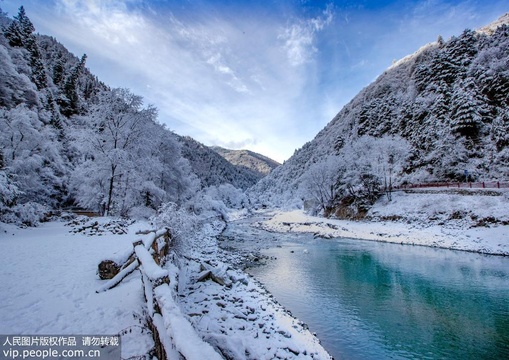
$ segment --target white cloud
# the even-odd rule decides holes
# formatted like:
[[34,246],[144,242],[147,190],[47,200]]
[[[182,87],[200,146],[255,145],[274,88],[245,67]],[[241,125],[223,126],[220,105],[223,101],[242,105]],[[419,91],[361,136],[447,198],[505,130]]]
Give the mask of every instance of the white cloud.
[[141,39],[139,35],[141,30],[147,25],[142,16],[135,13],[128,14],[125,2],[106,0],[90,0],[86,1],[78,0],[60,0],[57,4],[57,9],[66,15],[70,16],[88,28],[92,33],[110,43],[117,44],[124,42],[131,44],[139,44]]
[[[352,97],[391,64],[392,60],[412,53],[426,42],[435,40],[438,35],[458,34],[471,24],[482,25],[496,18],[506,6],[502,0],[495,0],[486,5],[479,0],[472,0],[454,5],[438,0],[405,3],[404,8],[387,6],[376,12],[360,11],[358,7],[343,8],[341,1],[322,10],[312,6],[289,19],[285,14],[297,12],[295,2],[285,4],[293,9],[285,13],[277,6],[267,9],[265,5],[243,12],[235,12],[214,2],[160,2],[150,7],[148,0],[57,0],[51,1],[23,0],[28,13],[39,32],[54,36],[79,56],[84,52],[88,54],[87,66],[103,81],[112,86],[128,87],[159,108],[159,119],[179,134],[192,136],[203,143],[237,147],[244,146],[282,161],[315,135]],[[1,6],[14,14],[22,0],[11,0]]]
[[[76,52],[78,56],[84,52],[88,54],[87,66],[109,85],[127,87],[159,108],[159,119],[179,134],[192,136],[205,144],[227,146],[245,146],[282,161],[293,153],[310,135],[301,136],[296,102],[302,103],[302,96],[309,74],[301,69],[297,71],[288,66],[286,52],[281,49],[278,35],[281,28],[281,18],[239,18],[235,15],[213,16],[196,13],[151,12],[143,12],[137,5],[142,2],[131,1],[129,6],[122,2],[102,0],[57,0],[57,10],[42,7],[32,19],[41,32],[51,34]],[[312,20],[310,27],[319,29],[322,23]]]
[[333,21],[333,6],[329,4],[320,16],[308,19],[300,19],[284,28],[278,38],[284,41],[284,47],[287,52],[288,60],[292,66],[299,66],[311,60],[317,49],[314,45],[316,34],[322,30]]

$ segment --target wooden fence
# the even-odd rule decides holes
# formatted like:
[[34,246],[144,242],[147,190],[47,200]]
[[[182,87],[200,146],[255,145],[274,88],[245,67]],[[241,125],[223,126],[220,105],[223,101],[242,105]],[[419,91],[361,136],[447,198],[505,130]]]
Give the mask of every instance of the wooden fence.
[[181,312],[175,301],[177,280],[175,274],[170,274],[167,268],[176,268],[174,264],[167,262],[169,251],[171,247],[172,238],[169,229],[146,232],[144,237],[133,242],[133,249],[131,254],[123,264],[117,264],[112,260],[105,260],[99,264],[99,274],[103,279],[110,278],[97,292],[106,291],[116,286],[128,275],[138,268],[141,272],[142,284],[148,311],[148,325],[152,333],[155,345],[155,356],[160,360],[184,359],[191,360],[201,360],[205,359],[216,360],[223,359],[211,345],[203,341],[189,322]]
[[402,185],[392,188],[395,190],[409,189],[424,188],[473,188],[480,189],[484,188],[489,189],[505,189],[509,188],[509,182],[505,181],[491,181],[489,182],[434,182],[430,183],[408,184]]

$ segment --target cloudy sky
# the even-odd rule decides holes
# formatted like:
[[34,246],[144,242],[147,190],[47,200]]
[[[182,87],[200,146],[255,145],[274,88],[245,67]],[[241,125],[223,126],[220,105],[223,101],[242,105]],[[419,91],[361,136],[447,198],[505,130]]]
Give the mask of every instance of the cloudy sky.
[[87,67],[110,87],[127,87],[159,109],[159,120],[178,134],[191,136],[204,144],[236,149],[245,148],[262,153],[279,161],[285,160],[326,125],[341,108],[396,60],[416,51],[422,45],[436,40],[440,34],[445,40],[469,27],[473,29],[491,22],[509,10],[507,0],[458,1],[446,0],[411,1],[405,0],[386,1],[222,0],[0,0],[0,7],[12,17],[22,4],[39,33],[54,36],[77,56],[88,54]]

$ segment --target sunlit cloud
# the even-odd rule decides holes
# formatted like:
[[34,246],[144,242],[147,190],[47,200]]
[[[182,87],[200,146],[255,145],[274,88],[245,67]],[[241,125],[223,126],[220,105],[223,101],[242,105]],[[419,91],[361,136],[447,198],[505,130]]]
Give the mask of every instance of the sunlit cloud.
[[311,60],[314,53],[318,51],[314,44],[317,33],[332,22],[333,16],[333,6],[329,4],[320,16],[308,19],[299,19],[284,28],[278,38],[284,41],[284,46],[287,52],[288,60],[292,66],[297,66],[303,64]]

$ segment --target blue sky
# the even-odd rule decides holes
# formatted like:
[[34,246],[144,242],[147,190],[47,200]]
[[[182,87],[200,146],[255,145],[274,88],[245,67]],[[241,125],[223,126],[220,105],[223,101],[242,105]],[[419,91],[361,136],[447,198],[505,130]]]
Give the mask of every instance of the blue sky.
[[445,40],[467,28],[474,29],[487,24],[509,11],[508,1],[448,1],[444,0],[410,1],[309,1],[302,0],[256,1],[102,0],[0,0],[0,8],[13,16],[22,4],[39,33],[54,36],[77,56],[88,54],[87,66],[104,82],[112,87],[127,87],[159,109],[159,120],[178,134],[191,136],[204,144],[238,149],[246,148],[282,161],[291,156],[295,150],[314,137],[362,88],[368,85],[394,61],[414,52],[425,44],[436,40],[440,34]]

